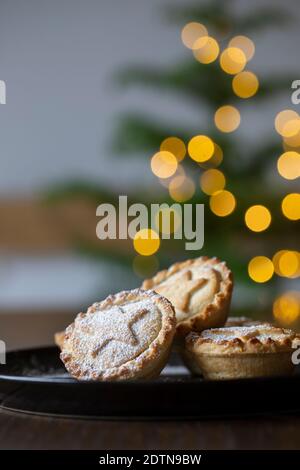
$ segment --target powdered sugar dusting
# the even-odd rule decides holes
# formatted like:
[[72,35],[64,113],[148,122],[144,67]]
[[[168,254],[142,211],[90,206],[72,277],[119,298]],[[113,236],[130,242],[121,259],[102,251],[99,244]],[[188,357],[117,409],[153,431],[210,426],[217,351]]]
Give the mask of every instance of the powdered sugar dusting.
[[271,325],[265,325],[241,326],[220,328],[216,329],[206,330],[201,333],[200,337],[206,339],[210,339],[217,343],[220,342],[233,340],[237,338],[242,339],[247,339],[256,338],[263,343],[267,342],[269,339],[276,340],[281,340],[292,334],[292,331],[280,328],[277,328]]
[[72,349],[78,358],[82,368],[91,370],[96,369],[97,371],[120,366],[140,355],[153,342],[160,332],[162,323],[162,318],[161,313],[157,306],[149,299],[139,299],[139,300],[128,302],[123,305],[114,305],[107,308],[94,311],[82,316],[78,316],[75,321],[75,329],[71,339],[72,343]]

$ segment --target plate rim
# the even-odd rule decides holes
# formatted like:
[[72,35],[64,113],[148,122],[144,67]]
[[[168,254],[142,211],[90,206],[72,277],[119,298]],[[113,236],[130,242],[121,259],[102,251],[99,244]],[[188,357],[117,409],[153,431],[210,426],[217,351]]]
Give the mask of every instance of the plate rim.
[[[187,384],[195,386],[211,386],[223,384],[221,386],[228,384],[230,386],[236,384],[248,384],[272,382],[285,380],[289,382],[300,382],[300,375],[294,374],[287,376],[271,376],[247,378],[212,380],[205,380],[199,376],[185,375],[189,379],[188,383],[184,381],[184,374],[182,381],[176,380],[177,375],[170,375],[166,381],[161,380],[162,375],[155,379],[149,380],[142,379],[136,380],[134,379],[118,381],[83,381],[77,380],[71,377],[28,376],[13,374],[0,374],[0,381],[12,383],[45,384],[52,384],[68,386],[79,386],[102,387],[115,385],[120,387],[133,386],[143,387],[153,385],[160,387],[164,387],[168,384],[179,386],[186,386]],[[11,355],[24,354],[37,354],[41,352],[60,350],[56,345],[42,346],[31,348],[18,349],[7,352],[6,359]],[[5,365],[7,367],[7,360]]]

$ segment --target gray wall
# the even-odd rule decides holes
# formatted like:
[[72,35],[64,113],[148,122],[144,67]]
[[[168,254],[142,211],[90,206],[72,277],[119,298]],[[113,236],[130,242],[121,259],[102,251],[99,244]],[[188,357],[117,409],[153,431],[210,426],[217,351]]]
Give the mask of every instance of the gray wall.
[[[145,110],[156,115],[163,115],[166,120],[177,120],[194,123],[199,110],[182,100],[148,90],[141,89],[122,91],[116,88],[111,81],[112,74],[122,65],[141,62],[166,65],[181,57],[187,57],[189,53],[181,43],[179,26],[166,23],[162,8],[172,0],[0,0],[0,79],[5,80],[7,85],[7,105],[0,105],[0,145],[1,151],[0,194],[35,192],[47,184],[78,176],[116,183],[112,162],[114,158],[107,145],[116,118],[121,111],[127,109]],[[299,20],[285,30],[267,31],[255,36],[257,51],[251,67],[260,74],[287,69],[299,70]],[[280,107],[289,105],[288,89],[287,94],[278,105],[274,102],[260,110],[260,121],[250,104],[244,112],[239,136],[250,139],[258,133],[263,138],[266,131],[272,131],[273,116]],[[147,159],[141,158],[131,167],[124,157],[118,164],[123,173],[124,182],[142,174],[151,182],[153,178],[148,170]],[[297,15],[300,9],[295,1],[239,1],[235,2],[237,11],[252,8],[256,5],[283,4]]]

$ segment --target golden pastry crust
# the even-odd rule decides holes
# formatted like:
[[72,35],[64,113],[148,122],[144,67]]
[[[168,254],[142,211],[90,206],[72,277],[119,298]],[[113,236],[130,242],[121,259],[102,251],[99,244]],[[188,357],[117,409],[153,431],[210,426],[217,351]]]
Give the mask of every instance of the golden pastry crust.
[[65,331],[59,331],[54,334],[54,340],[56,345],[61,349],[62,349],[63,344],[65,336]]
[[186,338],[186,345],[188,350],[206,354],[261,353],[267,353],[285,351],[289,351],[297,346],[298,342],[300,345],[300,336],[291,330],[281,328],[266,324],[255,325],[243,327],[232,327],[218,328],[204,331],[200,334],[192,333]]
[[142,288],[147,289],[152,289],[168,298],[175,307],[177,322],[177,333],[184,336],[191,331],[201,331],[205,329],[224,325],[227,317],[230,304],[233,286],[232,274],[225,263],[216,258],[210,258],[203,256],[198,258],[176,263],[166,270],[157,273],[154,277],[143,282]]
[[294,366],[291,359],[292,351],[300,345],[300,336],[290,330],[275,327],[269,324],[262,324],[243,327],[227,327],[216,329],[206,330],[199,334],[191,332],[186,339],[185,361],[194,373],[203,373],[204,377],[210,379],[223,379],[246,378],[261,376],[286,375],[292,373]]
[[109,296],[101,302],[94,303],[86,312],[78,315],[73,323],[66,329],[62,352],[60,356],[70,374],[80,380],[123,380],[135,378],[151,378],[157,376],[166,363],[175,331],[176,325],[175,313],[171,304],[167,299],[152,291],[145,291],[141,289],[137,289],[130,291],[125,291]]

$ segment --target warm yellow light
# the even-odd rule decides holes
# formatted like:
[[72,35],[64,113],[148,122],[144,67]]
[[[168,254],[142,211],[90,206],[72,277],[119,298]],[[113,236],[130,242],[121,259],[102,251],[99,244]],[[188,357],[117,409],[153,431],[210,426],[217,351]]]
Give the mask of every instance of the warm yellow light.
[[265,206],[259,205],[256,205],[249,207],[245,214],[245,223],[249,229],[255,232],[260,232],[266,230],[269,226],[271,222],[271,214],[269,210]]
[[182,161],[184,158],[186,154],[186,147],[184,143],[180,138],[174,137],[168,137],[161,143],[160,148],[161,151],[166,151],[172,153],[176,158],[178,162]]
[[287,252],[287,250],[281,250],[277,252],[276,252],[273,257],[272,260],[274,266],[274,270],[277,275],[281,276],[283,275],[281,271],[280,272],[279,261],[280,259],[283,254]]
[[203,24],[196,22],[191,22],[187,24],[186,24],[182,30],[181,35],[182,41],[184,45],[188,48],[193,49],[195,43],[199,38],[203,37],[207,37],[208,33],[206,28]]
[[300,154],[300,146],[297,146],[297,147],[289,145],[286,141],[285,143],[285,139],[283,139],[282,144],[283,149],[285,152],[290,151],[294,151]]
[[153,173],[160,178],[168,178],[173,175],[176,171],[177,167],[177,160],[175,156],[171,152],[165,151],[160,151],[153,156],[151,160],[151,168]]
[[276,320],[280,323],[284,325],[288,325],[296,321],[300,314],[300,299],[299,292],[295,291],[289,291],[278,297],[275,301],[273,305],[273,314]]
[[244,53],[241,49],[234,47],[229,47],[223,51],[220,57],[220,66],[226,73],[234,75],[242,71],[246,64],[246,57]]
[[249,71],[243,71],[238,74],[233,78],[232,85],[233,90],[238,97],[245,98],[249,98],[255,95],[257,91],[259,86],[259,82],[257,76],[253,73]]
[[291,193],[286,196],[285,197],[282,202],[282,211],[283,213],[288,219],[293,220],[299,220],[300,218],[300,194],[298,193]]
[[296,251],[288,250],[280,250],[274,254],[272,261],[273,261],[275,273],[280,276],[288,277],[293,278],[300,276],[300,253]]
[[199,39],[195,42],[194,47],[194,55],[196,59],[200,62],[204,64],[208,64],[214,62],[217,58],[219,54],[219,46],[216,40],[213,37],[207,36]]
[[216,112],[214,118],[215,124],[218,129],[223,132],[227,133],[232,132],[238,128],[240,124],[240,114],[238,110],[234,107],[229,105],[226,105],[219,108]]
[[237,36],[236,36],[230,40],[229,45],[229,47],[232,47],[241,49],[245,55],[247,61],[250,61],[254,55],[255,51],[255,46],[252,40],[249,38],[245,36],[241,35]]
[[216,192],[224,189],[226,182],[224,174],[219,170],[215,169],[210,169],[206,171],[200,176],[200,186],[203,192],[209,195],[213,195]]
[[279,264],[279,269],[281,273],[282,276],[289,277],[293,277],[298,272],[299,266],[299,259],[297,253],[297,252],[290,251],[286,251],[280,256],[278,264]]
[[226,190],[220,190],[222,191],[218,191],[211,196],[209,204],[210,204],[210,208],[213,213],[218,216],[223,217],[230,215],[234,210],[236,206],[236,201],[234,195],[230,192]]
[[272,261],[268,258],[264,256],[257,256],[250,261],[248,265],[248,271],[249,277],[253,280],[258,283],[262,283],[266,282],[272,278],[274,271],[274,267]]
[[282,136],[287,138],[291,138],[297,134],[299,130],[298,123],[300,123],[299,115],[294,110],[287,109],[278,113],[275,119],[275,128],[278,133]]
[[297,150],[300,146],[300,129],[296,134],[290,137],[283,137],[283,142],[285,146],[289,147],[289,149]]
[[138,255],[134,257],[133,264],[133,269],[136,275],[142,278],[153,276],[157,271],[159,268],[159,263],[157,257],[154,255],[146,256]]
[[295,179],[299,177],[300,177],[300,154],[297,152],[291,151],[290,151],[283,153],[279,158],[277,164],[278,171],[280,175],[286,179],[291,180]]
[[184,202],[192,198],[195,192],[195,184],[193,180],[191,178],[179,176],[175,176],[170,182],[169,187],[169,193],[172,199],[177,202]]
[[137,232],[134,238],[133,242],[136,252],[144,256],[149,256],[153,254],[158,251],[160,244],[160,240],[158,234],[152,229],[142,229]]
[[155,221],[155,225],[157,229],[160,233],[166,234],[170,234],[176,232],[180,228],[181,224],[181,214],[174,208],[168,207],[164,207],[156,214]]
[[197,135],[190,140],[188,146],[188,150],[190,157],[194,160],[198,162],[204,162],[210,159],[214,152],[214,144],[212,140],[208,136],[202,135]]
[[166,188],[169,188],[169,186],[171,179],[178,176],[182,176],[185,177],[186,175],[183,165],[182,166],[179,162],[176,172],[171,177],[163,179],[160,178],[159,180],[160,184]]
[[220,146],[214,142],[214,152],[211,158],[205,162],[199,163],[199,166],[204,169],[208,169],[217,167],[222,163],[223,159],[223,152]]
[[296,118],[298,119],[293,119],[289,121],[287,121],[284,125],[282,129],[282,136],[288,139],[292,138],[297,136],[300,130],[300,118]]

